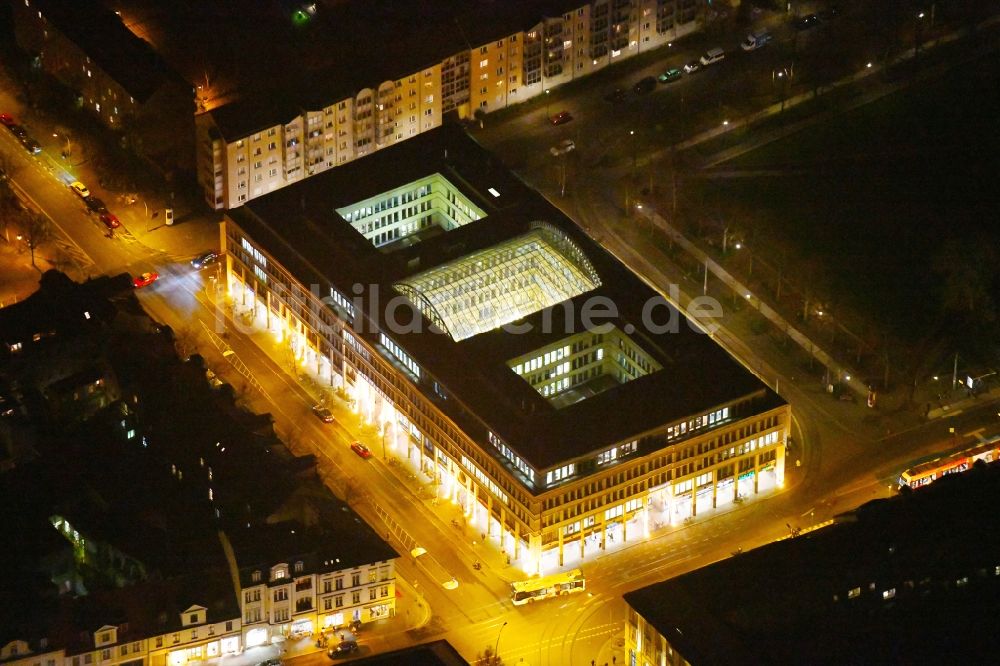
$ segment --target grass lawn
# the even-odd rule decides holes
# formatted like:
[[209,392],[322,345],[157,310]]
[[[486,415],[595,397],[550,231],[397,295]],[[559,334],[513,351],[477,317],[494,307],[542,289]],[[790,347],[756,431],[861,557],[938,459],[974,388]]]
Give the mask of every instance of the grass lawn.
[[[996,184],[1000,168],[1000,56],[994,55],[949,72],[944,78],[905,91],[757,150],[722,167],[788,169],[789,175],[702,181],[690,187],[703,189],[697,196],[737,210],[757,226],[759,239],[785,245],[790,254],[823,266],[836,302],[844,303],[872,321],[891,326],[891,332],[905,340],[917,340],[942,321],[941,280],[931,267],[943,244],[950,238],[981,237],[992,244],[1000,240],[1000,187]],[[793,277],[800,282],[812,278],[801,274]]]

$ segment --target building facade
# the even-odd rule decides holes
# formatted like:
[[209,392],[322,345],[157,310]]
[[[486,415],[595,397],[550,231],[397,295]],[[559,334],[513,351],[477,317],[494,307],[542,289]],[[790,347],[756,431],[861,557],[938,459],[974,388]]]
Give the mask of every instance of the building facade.
[[277,563],[267,569],[241,569],[241,595],[243,639],[247,647],[268,644],[276,639],[293,638],[345,627],[355,623],[365,623],[391,617],[395,614],[395,584],[394,565],[391,560],[370,563],[344,569],[335,568],[336,562],[324,561],[318,569],[307,565],[305,560]]
[[136,626],[127,622],[119,624],[104,624],[88,632],[83,632],[73,645],[50,650],[50,642],[47,637],[31,642],[21,639],[11,640],[0,649],[0,662],[6,666],[179,666],[208,659],[239,654],[243,649],[239,617],[233,617],[228,619],[208,618],[208,608],[194,604],[172,619],[162,615],[156,618],[157,623],[171,627],[169,631],[159,632],[154,628]]
[[240,117],[247,105],[239,102],[214,112],[200,114],[195,120],[198,157],[198,179],[211,206],[218,209],[234,207],[315,174],[364,156],[384,147],[441,125],[441,65],[434,65],[393,81],[387,81],[315,110],[289,112],[286,118],[247,133],[248,119]]
[[550,89],[591,74],[617,62],[667,44],[697,29],[703,0],[596,0],[586,4],[566,3],[566,12],[511,29],[496,25],[496,35],[478,45],[465,43],[464,34],[453,25],[433,28],[454,33],[455,52],[438,62],[414,69],[400,78],[378,82],[326,105],[288,107],[264,118],[254,100],[239,101],[195,118],[198,179],[209,205],[216,209],[236,208],[255,198],[440,126],[445,113],[466,118],[503,109],[544,94]]
[[[498,425],[468,403],[470,397],[450,381],[370,312],[371,301],[359,293],[364,274],[354,276],[355,287],[328,281],[324,274],[296,274],[273,252],[289,248],[254,210],[226,216],[220,241],[226,254],[227,284],[236,309],[273,332],[305,367],[345,392],[366,421],[378,423],[394,453],[408,459],[439,485],[439,491],[463,506],[470,520],[516,557],[527,553],[537,567],[557,566],[605,547],[608,538],[644,538],[651,531],[783,484],[784,448],[790,426],[790,408],[764,386],[741,378],[731,394],[722,393],[680,418],[675,411],[641,429],[629,423],[588,449],[582,445],[541,465],[523,452],[532,442],[507,440]],[[398,280],[394,288],[462,346],[496,335],[492,327],[527,316],[539,295],[554,303],[600,285],[601,276],[575,241],[560,229],[538,223],[520,236]],[[322,210],[336,210],[332,245],[345,246],[353,238],[373,247],[375,263],[394,252],[391,245],[414,247],[475,228],[486,229],[497,214],[482,197],[439,175],[421,178],[350,205],[321,204]],[[625,322],[603,333],[578,332],[550,338],[543,346],[522,347],[494,371],[498,382],[515,378],[535,396],[519,398],[528,418],[547,403],[560,410],[574,391],[597,380],[626,385],[640,379],[664,382],[663,357],[629,334],[633,324]],[[559,279],[537,288],[540,265]],[[406,262],[416,268],[425,260],[416,254]],[[573,447],[571,427],[559,440]],[[488,319],[486,311],[508,315],[508,319]],[[273,212],[288,208],[276,199]]]
[[624,633],[624,651],[630,656],[630,662],[636,666],[690,666],[689,662],[673,647],[659,631],[641,615],[630,607]]

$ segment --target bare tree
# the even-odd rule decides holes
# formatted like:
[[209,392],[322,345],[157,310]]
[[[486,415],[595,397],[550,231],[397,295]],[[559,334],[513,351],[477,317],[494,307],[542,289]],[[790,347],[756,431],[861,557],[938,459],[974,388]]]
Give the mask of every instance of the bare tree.
[[25,210],[23,217],[23,228],[22,237],[30,252],[32,266],[37,268],[35,261],[35,252],[37,248],[46,243],[54,237],[54,231],[51,223],[49,219],[41,214],[31,210]]
[[942,305],[946,310],[971,315],[975,313],[981,320],[994,321],[997,309],[993,294],[998,272],[996,268],[997,253],[986,237],[979,237],[962,241],[955,239],[950,239],[943,244],[932,261],[932,269],[942,277]]
[[20,169],[7,153],[0,153],[0,180],[9,181],[15,174]]
[[[4,237],[6,242],[10,243],[9,232],[9,227],[11,223],[16,221],[22,213],[22,208],[20,203],[13,190],[10,186],[10,182],[8,178],[0,182],[0,224],[3,228]],[[3,163],[6,158],[5,155],[0,154],[0,168],[8,177],[11,173]]]

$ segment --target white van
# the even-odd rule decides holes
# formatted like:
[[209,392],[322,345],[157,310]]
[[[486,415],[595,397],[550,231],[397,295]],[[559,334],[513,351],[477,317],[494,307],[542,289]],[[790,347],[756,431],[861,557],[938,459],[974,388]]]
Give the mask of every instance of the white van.
[[725,57],[725,53],[723,49],[719,48],[714,48],[707,51],[700,59],[702,66],[707,66],[722,61]]

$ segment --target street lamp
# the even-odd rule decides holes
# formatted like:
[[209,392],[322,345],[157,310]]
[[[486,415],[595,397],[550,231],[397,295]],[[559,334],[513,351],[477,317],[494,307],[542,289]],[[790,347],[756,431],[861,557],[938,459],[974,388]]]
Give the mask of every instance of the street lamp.
[[[71,159],[71,154],[72,146],[70,137],[65,133],[61,135],[65,142],[65,146],[62,152],[62,157],[67,160]],[[58,132],[53,132],[52,136],[59,139],[60,135]]]
[[505,621],[498,632],[498,634],[495,646],[493,657],[495,662],[499,663],[498,651],[499,641],[503,630],[507,625],[509,621]]
[[794,74],[794,64],[787,67],[778,67],[772,71],[772,88],[777,78],[781,83],[781,105],[780,112],[784,111],[787,95],[787,86],[790,84]]
[[545,89],[545,99],[546,119],[549,119],[550,115],[549,100],[550,89]]
[[383,460],[387,459],[385,442],[386,438],[390,431],[391,423],[387,421],[383,423],[382,442]]

